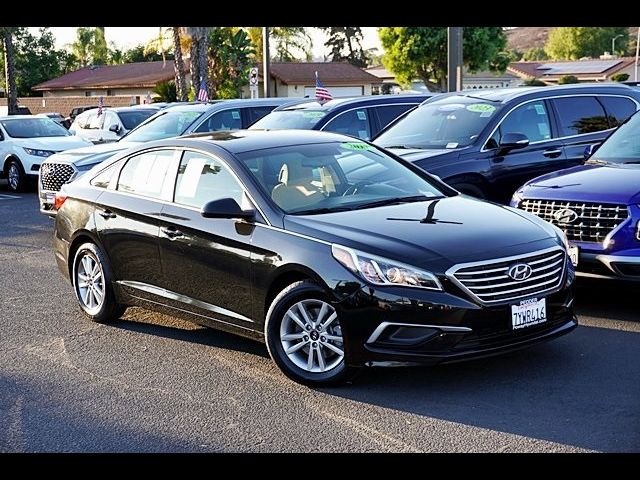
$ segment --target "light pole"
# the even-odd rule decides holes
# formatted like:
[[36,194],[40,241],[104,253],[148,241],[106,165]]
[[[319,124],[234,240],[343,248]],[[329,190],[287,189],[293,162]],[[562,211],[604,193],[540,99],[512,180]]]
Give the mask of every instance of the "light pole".
[[625,35],[622,34],[620,34],[616,36],[612,39],[612,45],[611,54],[614,55],[615,55],[615,43],[617,39]]

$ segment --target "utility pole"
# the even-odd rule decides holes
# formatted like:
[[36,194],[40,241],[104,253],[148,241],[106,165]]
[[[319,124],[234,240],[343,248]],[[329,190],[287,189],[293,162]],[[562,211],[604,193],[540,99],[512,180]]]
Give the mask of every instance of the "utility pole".
[[462,41],[463,27],[448,27],[448,75],[447,79],[448,83],[448,91],[450,92],[462,90],[462,68],[463,62]]
[[269,98],[270,69],[270,63],[269,40],[269,27],[263,27],[263,76],[264,98]]

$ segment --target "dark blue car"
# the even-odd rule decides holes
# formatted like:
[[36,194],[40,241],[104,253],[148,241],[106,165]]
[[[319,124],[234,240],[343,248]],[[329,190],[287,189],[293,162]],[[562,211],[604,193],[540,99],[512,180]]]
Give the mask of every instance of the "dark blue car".
[[640,281],[640,115],[636,114],[611,135],[583,165],[535,178],[524,185],[514,195],[511,205],[543,218],[562,229],[566,234],[570,242],[578,248],[579,256],[577,270],[580,275],[602,278],[619,278]]
[[278,107],[252,125],[250,129],[278,130],[283,129],[298,129],[327,131],[349,135],[363,139],[368,140],[374,137],[391,122],[417,106],[433,95],[410,94],[412,95],[379,95],[337,99],[321,104],[314,100],[305,99],[295,104],[289,104]]

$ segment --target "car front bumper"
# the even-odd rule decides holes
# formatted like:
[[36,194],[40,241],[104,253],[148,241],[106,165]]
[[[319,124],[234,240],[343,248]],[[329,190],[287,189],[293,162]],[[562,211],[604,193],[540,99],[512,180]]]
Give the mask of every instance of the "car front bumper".
[[511,304],[492,306],[481,306],[461,297],[444,292],[434,292],[414,290],[409,296],[373,290],[369,288],[363,289],[339,305],[342,330],[345,341],[345,357],[350,365],[434,364],[454,362],[500,354],[552,339],[572,331],[578,324],[573,311],[573,290],[569,281],[558,291],[545,295],[547,311],[547,320],[540,324],[514,330],[511,323]]

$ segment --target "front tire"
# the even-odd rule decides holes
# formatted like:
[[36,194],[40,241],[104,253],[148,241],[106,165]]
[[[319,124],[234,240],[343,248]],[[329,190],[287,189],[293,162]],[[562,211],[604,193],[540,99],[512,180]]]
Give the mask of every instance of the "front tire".
[[23,168],[21,164],[18,160],[12,159],[7,164],[5,173],[8,181],[8,188],[13,192],[21,192],[25,190],[27,186],[27,178]]
[[92,243],[85,243],[79,247],[74,257],[72,274],[74,290],[80,306],[84,314],[93,321],[100,323],[105,323],[119,319],[127,307],[117,303],[111,283],[112,279],[107,258],[98,246]]
[[329,301],[323,290],[315,283],[310,281],[299,281],[288,286],[275,297],[267,313],[265,325],[265,335],[267,347],[271,357],[285,375],[296,382],[311,386],[325,386],[343,382],[353,374],[354,370],[346,365],[344,354],[345,350],[340,321],[338,314]]

